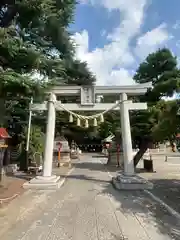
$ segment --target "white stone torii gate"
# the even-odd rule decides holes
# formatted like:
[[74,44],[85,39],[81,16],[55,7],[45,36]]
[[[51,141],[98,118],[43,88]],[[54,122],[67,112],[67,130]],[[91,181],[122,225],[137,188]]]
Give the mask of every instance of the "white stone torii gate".
[[81,96],[81,103],[79,104],[67,103],[62,105],[66,108],[71,111],[104,111],[113,107],[115,105],[111,103],[96,103],[96,95],[107,95],[120,94],[120,105],[113,110],[120,111],[121,120],[122,138],[123,146],[124,168],[124,175],[128,177],[134,176],[134,169],[132,149],[131,130],[130,125],[129,114],[129,110],[142,110],[147,109],[147,103],[133,103],[132,101],[128,101],[128,96],[143,95],[147,92],[147,89],[152,87],[152,83],[147,83],[145,84],[140,84],[124,86],[70,86],[66,85],[53,87],[49,93],[49,101],[41,104],[33,104],[29,107],[31,111],[48,111],[46,135],[44,158],[43,172],[42,176],[38,176],[29,182],[24,184],[24,188],[38,188],[42,189],[47,188],[57,188],[60,184],[59,177],[52,175],[53,150],[54,140],[55,125],[56,115],[56,111],[65,111],[60,106],[56,100],[56,96],[60,95],[61,96]]

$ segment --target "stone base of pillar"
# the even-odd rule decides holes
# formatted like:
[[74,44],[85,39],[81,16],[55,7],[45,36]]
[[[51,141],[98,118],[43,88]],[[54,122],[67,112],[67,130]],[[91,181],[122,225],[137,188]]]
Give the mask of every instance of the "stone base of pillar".
[[122,174],[118,174],[118,176],[112,178],[112,183],[115,188],[119,190],[140,190],[151,189],[153,188],[153,184],[150,182],[136,175],[130,176],[129,176]]
[[60,176],[53,175],[55,176],[48,177],[38,176],[34,178],[28,182],[24,183],[23,186],[24,189],[37,189],[41,190],[52,189],[56,189],[60,188],[64,181],[60,179]]

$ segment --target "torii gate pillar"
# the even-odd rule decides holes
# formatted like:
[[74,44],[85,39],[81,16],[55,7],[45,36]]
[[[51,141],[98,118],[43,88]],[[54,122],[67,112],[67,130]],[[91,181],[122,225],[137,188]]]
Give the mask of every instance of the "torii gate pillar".
[[128,103],[126,102],[127,98],[127,94],[126,93],[122,93],[120,96],[120,101],[122,101],[121,105],[120,103],[120,108],[121,126],[122,139],[123,149],[124,167],[124,174],[127,175],[134,175],[134,167],[133,160],[132,147],[131,130],[129,116],[129,112]]
[[48,113],[47,118],[46,137],[45,142],[44,157],[43,168],[43,172],[42,176],[38,176],[27,182],[22,186],[25,188],[48,189],[52,189],[57,188],[61,185],[60,176],[52,175],[53,152],[54,140],[55,131],[56,113],[55,102],[56,104],[56,98],[55,94],[51,93],[50,92],[49,99],[47,105],[47,109]]
[[129,115],[129,109],[127,99],[127,94],[123,92],[120,96],[120,100],[122,101],[120,105],[121,125],[122,138],[123,148],[124,168],[124,172],[122,173],[118,173],[117,176],[112,178],[112,182],[115,188],[119,190],[138,190],[151,189],[153,188],[153,184],[148,181],[147,180],[136,175],[135,174],[134,169],[134,165],[132,147],[131,131]]

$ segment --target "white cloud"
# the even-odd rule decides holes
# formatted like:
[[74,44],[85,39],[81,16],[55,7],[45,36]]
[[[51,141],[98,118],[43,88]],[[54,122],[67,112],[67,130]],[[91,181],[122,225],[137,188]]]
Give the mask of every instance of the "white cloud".
[[178,30],[180,27],[180,20],[176,21],[176,23],[171,27],[175,30]]
[[166,43],[172,36],[169,35],[166,24],[162,23],[164,24],[162,24],[155,28],[150,31],[146,32],[144,35],[140,36],[137,40],[137,44],[135,50],[136,55],[142,60],[150,53],[154,51],[159,47]]
[[180,40],[177,40],[176,45],[176,46],[179,50],[180,46]]
[[99,5],[105,8],[110,12],[114,10],[119,11],[119,26],[115,28],[109,33],[107,33],[107,37],[110,43],[105,45],[103,48],[97,48],[91,52],[88,51],[88,33],[85,29],[82,33],[75,33],[74,39],[77,44],[77,57],[83,60],[88,62],[90,69],[96,74],[97,78],[97,84],[131,84],[133,81],[131,76],[127,69],[130,66],[134,63],[135,59],[130,50],[130,41],[139,33],[141,26],[143,22],[145,9],[149,0],[85,0],[80,0],[80,2],[84,4]]
[[107,82],[108,85],[112,85],[113,82],[113,85],[126,85],[133,84],[135,83],[132,78],[132,77],[129,72],[129,71],[123,68],[118,69],[120,70],[113,70],[111,73],[109,78]]
[[[88,51],[88,33],[85,29],[80,35],[80,33],[76,33],[73,37],[77,45],[76,52],[76,54],[77,58],[87,62],[89,67],[96,75],[97,79],[97,83],[98,85],[102,85],[106,84],[110,85],[114,84],[115,85],[132,84],[133,82],[132,78],[129,72],[125,69],[119,66],[118,59],[116,59],[120,56],[113,54],[111,54],[111,50],[110,50],[108,45],[102,49],[98,48],[91,52]],[[128,53],[124,53],[124,58],[120,59],[119,60],[123,66],[123,62],[128,64],[131,57],[132,56],[128,56]],[[116,70],[112,69],[116,68]]]
[[75,42],[76,46],[77,44],[76,51],[76,55],[78,59],[81,59],[87,61],[86,56],[88,53],[89,43],[89,39],[88,32],[85,30],[80,33],[75,33],[73,37],[72,38]]
[[[115,10],[119,12],[119,25],[110,32],[106,32],[107,39],[110,43],[101,48],[97,48],[93,51],[89,51],[89,39],[88,32],[85,30],[80,33],[76,33],[73,38],[77,44],[77,50],[76,54],[77,58],[87,62],[90,69],[96,74],[98,86],[106,84],[111,85],[113,84],[118,85],[123,85],[133,84],[134,82],[132,78],[133,72],[127,69],[131,68],[136,61],[135,57],[139,57],[141,60],[151,52],[156,50],[160,46],[168,41],[170,37],[168,33],[166,25],[162,24],[141,36],[137,39],[137,43],[133,52],[129,44],[140,34],[140,30],[144,20],[145,15],[145,11],[149,4],[150,0],[80,0],[81,3],[86,4],[90,4],[94,6],[100,6],[104,8],[109,12]],[[105,31],[104,31],[99,34],[104,35]]]
[[101,31],[100,35],[103,37],[107,36],[105,35],[107,34],[105,29]]

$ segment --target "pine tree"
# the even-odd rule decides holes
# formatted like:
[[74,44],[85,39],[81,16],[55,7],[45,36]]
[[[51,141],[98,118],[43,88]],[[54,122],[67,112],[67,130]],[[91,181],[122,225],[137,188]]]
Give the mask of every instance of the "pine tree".
[[73,16],[76,4],[76,0],[2,0],[0,3],[0,124],[4,126],[11,125],[11,134],[17,136],[22,135],[24,129],[27,124],[28,112],[30,97],[33,96],[35,101],[40,100],[45,90],[53,84],[93,84],[95,80],[94,76],[88,69],[86,64],[75,60],[74,53],[74,45],[71,39],[71,35],[67,30],[69,25],[73,20]]
[[[152,142],[162,141],[175,135],[177,128],[177,121],[174,121],[177,115],[178,101],[171,103],[163,101],[161,97],[171,97],[175,93],[179,92],[180,88],[180,71],[177,66],[177,59],[173,55],[169,49],[163,48],[149,55],[140,65],[133,79],[138,83],[152,82],[153,88],[148,90],[147,94],[144,96],[139,98],[139,101],[143,101],[148,103],[148,110],[143,112],[137,112],[132,114],[132,132],[134,137],[138,143],[140,149],[134,158],[135,166],[139,161],[145,152]],[[170,121],[172,124],[167,125]],[[169,129],[169,132],[164,129]],[[165,128],[165,122],[167,127]]]

